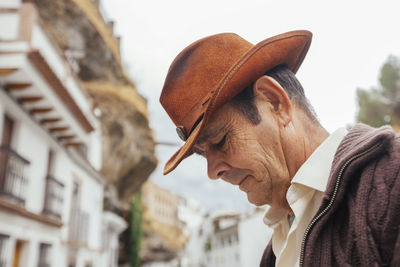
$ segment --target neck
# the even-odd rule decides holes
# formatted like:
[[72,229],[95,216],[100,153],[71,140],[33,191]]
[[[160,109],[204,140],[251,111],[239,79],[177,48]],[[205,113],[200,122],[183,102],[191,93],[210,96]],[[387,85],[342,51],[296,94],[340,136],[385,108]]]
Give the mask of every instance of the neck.
[[297,171],[317,148],[329,135],[329,134],[319,123],[311,121],[308,117],[293,122],[292,129],[289,129],[287,144],[286,149],[286,153],[287,164],[291,178],[293,178]]
[[304,149],[303,147],[303,164],[308,158],[326,139],[329,135],[329,133],[319,124],[315,124],[317,123],[310,122],[310,125],[303,129],[303,137],[302,137]]
[[[285,156],[287,166],[291,181],[298,170],[323,141],[330,135],[318,122],[313,122],[308,118],[299,120],[293,120],[290,125],[286,126],[283,135],[281,132],[281,137],[285,136],[283,145],[283,149]],[[284,208],[288,211],[289,215],[293,216],[294,214],[286,200],[282,203]]]

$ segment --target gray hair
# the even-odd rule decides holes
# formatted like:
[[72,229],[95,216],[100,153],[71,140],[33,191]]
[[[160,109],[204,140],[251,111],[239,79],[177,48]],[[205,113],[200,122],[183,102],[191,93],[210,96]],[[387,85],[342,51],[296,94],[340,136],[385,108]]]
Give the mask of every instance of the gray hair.
[[[284,65],[280,65],[264,74],[275,79],[282,87],[288,95],[290,99],[293,99],[305,113],[313,122],[318,122],[316,114],[313,108],[308,100],[305,95],[304,90],[300,83],[295,76],[293,72]],[[261,118],[257,108],[254,102],[253,84],[252,84],[243,90],[230,101],[232,105],[236,110],[247,118],[252,124],[257,125],[261,120]]]

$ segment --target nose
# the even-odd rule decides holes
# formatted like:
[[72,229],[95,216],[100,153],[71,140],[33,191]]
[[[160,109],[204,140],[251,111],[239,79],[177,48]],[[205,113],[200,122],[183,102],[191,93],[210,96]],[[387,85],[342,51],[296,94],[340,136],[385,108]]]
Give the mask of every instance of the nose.
[[223,175],[231,169],[230,165],[224,161],[223,157],[220,156],[222,155],[218,155],[218,152],[216,152],[212,154],[207,156],[207,164],[208,174],[209,178],[215,180],[219,178],[223,177]]

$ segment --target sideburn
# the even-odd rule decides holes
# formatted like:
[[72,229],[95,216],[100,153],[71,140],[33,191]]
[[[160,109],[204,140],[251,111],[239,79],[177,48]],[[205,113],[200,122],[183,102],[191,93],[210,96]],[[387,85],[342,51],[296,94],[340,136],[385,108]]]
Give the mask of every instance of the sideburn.
[[252,88],[253,88],[253,84],[251,84],[251,85],[247,87],[231,100],[230,103],[235,110],[236,110],[246,118],[250,123],[254,125],[258,125],[261,121],[261,117],[257,107],[254,100],[254,94]]

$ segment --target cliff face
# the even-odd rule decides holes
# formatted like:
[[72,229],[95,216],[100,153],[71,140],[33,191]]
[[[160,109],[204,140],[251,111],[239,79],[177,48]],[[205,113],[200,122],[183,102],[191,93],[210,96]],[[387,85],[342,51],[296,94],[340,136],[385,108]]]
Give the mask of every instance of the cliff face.
[[111,84],[92,82],[84,84],[93,99],[95,107],[100,109],[100,113],[99,117],[102,123],[103,143],[103,164],[102,173],[110,183],[116,186],[120,199],[126,203],[130,200],[132,195],[142,184],[149,176],[156,166],[156,160],[154,154],[154,142],[148,125],[148,121],[144,114],[137,110],[138,106],[134,102],[136,96],[133,90],[129,86],[121,87],[116,87]]
[[154,141],[149,127],[146,101],[137,92],[134,84],[124,72],[119,49],[119,38],[114,37],[113,30],[113,23],[105,23],[94,0],[33,0],[38,8],[40,17],[47,32],[70,63],[84,88],[92,100],[95,113],[100,118],[103,138],[103,166],[101,171],[110,186],[114,186],[117,190],[119,199],[127,206],[131,199],[132,193],[139,189],[141,185],[155,168],[157,163],[154,150]]

